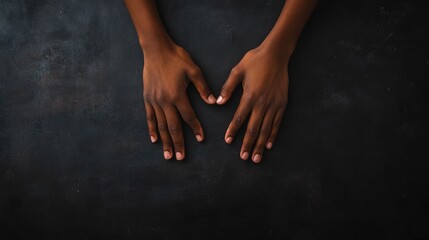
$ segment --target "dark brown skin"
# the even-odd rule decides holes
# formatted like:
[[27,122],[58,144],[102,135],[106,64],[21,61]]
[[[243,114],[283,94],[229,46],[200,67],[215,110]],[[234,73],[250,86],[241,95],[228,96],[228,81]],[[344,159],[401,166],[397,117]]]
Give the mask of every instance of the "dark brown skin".
[[302,29],[317,3],[317,0],[287,0],[275,25],[267,37],[258,47],[247,52],[240,62],[233,68],[223,87],[219,97],[215,99],[200,70],[186,51],[172,41],[166,32],[159,18],[155,4],[153,0],[124,0],[136,29],[144,56],[143,82],[144,86],[144,98],[149,132],[152,142],[157,142],[160,135],[162,141],[165,159],[171,159],[175,152],[176,160],[182,160],[186,156],[180,117],[190,126],[198,142],[203,141],[204,135],[202,127],[192,108],[186,93],[186,88],[190,81],[195,85],[202,99],[209,104],[225,104],[240,82],[244,90],[240,103],[228,128],[225,135],[225,141],[230,144],[246,119],[250,116],[240,153],[240,157],[245,161],[250,157],[254,163],[260,163],[265,149],[271,149],[275,140],[288,101],[288,63]]
[[196,87],[204,101],[209,104],[214,104],[216,100],[206,82],[199,68],[193,61],[188,53],[182,48],[174,43],[167,34],[159,18],[155,4],[152,0],[125,0],[126,5],[136,28],[140,43],[144,56],[143,82],[144,88],[143,93],[148,126],[150,136],[153,143],[157,142],[160,136],[163,144],[164,159],[170,160],[174,154],[177,160],[183,160],[185,156],[185,149],[182,128],[180,118],[183,118],[193,131],[197,141],[201,142],[204,138],[204,133],[202,127],[191,106],[188,98],[186,94],[186,88],[191,81]]

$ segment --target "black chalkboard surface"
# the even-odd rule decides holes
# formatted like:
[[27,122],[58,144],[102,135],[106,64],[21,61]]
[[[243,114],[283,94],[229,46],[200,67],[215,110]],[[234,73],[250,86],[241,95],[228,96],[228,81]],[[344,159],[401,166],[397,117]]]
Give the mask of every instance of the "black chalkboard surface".
[[[195,141],[189,128],[185,128],[187,158],[183,162],[163,160],[161,144],[150,144],[142,99],[142,55],[133,25],[122,1],[2,0],[0,4],[0,239],[428,239],[429,180],[428,175],[428,122],[429,30],[427,14],[429,1],[407,0],[321,1],[304,30],[289,66],[290,82],[289,102],[276,143],[259,166],[239,159],[243,130],[232,145],[224,144],[223,135],[240,99],[241,90],[236,91],[231,101],[224,106],[209,106],[201,101],[194,87],[189,88],[190,100],[205,129],[206,141],[200,144]],[[192,55],[215,93],[219,92],[231,69],[248,50],[258,46],[276,21],[284,2],[272,0],[199,1],[195,0],[158,0],[160,14],[171,37]]]

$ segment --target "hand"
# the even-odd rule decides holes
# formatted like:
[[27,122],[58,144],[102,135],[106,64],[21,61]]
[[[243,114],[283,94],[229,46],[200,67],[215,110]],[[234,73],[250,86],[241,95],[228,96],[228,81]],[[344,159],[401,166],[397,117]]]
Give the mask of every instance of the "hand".
[[191,128],[198,142],[203,141],[204,137],[203,129],[189,101],[186,91],[189,81],[193,83],[204,101],[209,104],[214,104],[216,100],[206,82],[200,70],[193,61],[190,56],[183,48],[172,43],[166,46],[148,49],[143,49],[144,55],[143,83],[144,87],[144,100],[149,133],[152,142],[158,141],[158,131],[161,138],[163,146],[164,158],[168,160],[172,158],[174,151],[177,160],[183,160],[185,156],[185,148],[180,116]]
[[247,160],[250,154],[254,163],[260,163],[264,152],[264,148],[271,149],[277,134],[285,108],[287,104],[288,94],[288,67],[289,55],[270,50],[262,45],[246,53],[242,60],[233,68],[228,78],[223,87],[220,95],[217,100],[218,105],[227,102],[237,85],[241,82],[243,89],[243,94],[241,100],[232,120],[230,123],[225,135],[225,140],[228,144],[232,142],[237,132],[250,113],[250,117],[239,156],[244,160]]

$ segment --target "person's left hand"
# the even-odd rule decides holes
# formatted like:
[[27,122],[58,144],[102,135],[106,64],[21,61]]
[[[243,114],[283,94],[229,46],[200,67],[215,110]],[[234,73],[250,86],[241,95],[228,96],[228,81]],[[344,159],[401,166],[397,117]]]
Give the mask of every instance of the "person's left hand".
[[248,160],[249,154],[254,163],[260,163],[264,152],[264,148],[271,149],[279,128],[283,114],[287,104],[288,96],[288,68],[289,56],[261,46],[246,53],[242,59],[232,70],[227,80],[223,86],[220,95],[217,100],[217,104],[223,104],[227,102],[235,89],[240,82],[242,83],[243,93],[241,100],[232,120],[230,123],[225,135],[225,141],[230,144],[241,126],[250,113],[250,117],[247,127],[240,153],[240,157],[244,160]]

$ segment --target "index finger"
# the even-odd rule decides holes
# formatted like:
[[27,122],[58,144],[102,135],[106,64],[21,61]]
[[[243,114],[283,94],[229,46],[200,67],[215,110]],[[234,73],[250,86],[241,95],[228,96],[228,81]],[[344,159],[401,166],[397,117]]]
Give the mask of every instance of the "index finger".
[[231,122],[230,123],[225,135],[225,140],[228,144],[231,143],[240,127],[241,127],[243,123],[249,114],[251,109],[251,103],[244,93],[243,95],[238,106],[238,107]]
[[194,111],[191,105],[187,96],[186,97],[179,98],[181,99],[176,103],[176,106],[179,112],[183,119],[191,128],[198,142],[199,142],[203,141],[204,137],[203,129],[202,128],[201,124]]

